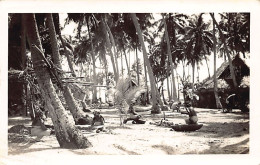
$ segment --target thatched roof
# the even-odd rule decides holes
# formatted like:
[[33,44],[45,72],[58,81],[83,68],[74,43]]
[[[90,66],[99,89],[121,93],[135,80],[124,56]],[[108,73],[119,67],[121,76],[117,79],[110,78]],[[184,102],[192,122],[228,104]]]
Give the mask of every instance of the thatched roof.
[[[222,75],[225,70],[228,69],[229,65],[229,63],[230,62],[226,61],[222,63],[220,67],[216,70],[217,86],[219,88],[225,89],[229,87],[229,86],[226,82],[226,81],[222,79]],[[214,75],[211,77],[209,77],[202,81],[200,87],[208,89],[213,88],[214,88]],[[232,62],[236,59],[242,60],[245,65],[249,68],[249,59],[243,58],[242,59],[241,55],[236,55],[232,58]],[[245,82],[243,84],[244,86],[247,85],[249,86],[249,81],[245,80]]]

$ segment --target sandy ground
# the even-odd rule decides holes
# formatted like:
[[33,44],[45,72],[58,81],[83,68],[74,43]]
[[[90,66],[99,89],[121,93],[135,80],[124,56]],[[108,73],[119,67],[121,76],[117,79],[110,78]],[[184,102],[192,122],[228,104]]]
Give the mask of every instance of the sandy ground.
[[[67,155],[154,155],[169,155],[192,154],[234,154],[249,153],[249,114],[244,114],[239,111],[235,111],[232,113],[223,113],[218,110],[195,108],[198,113],[199,123],[203,124],[202,128],[194,132],[179,132],[173,131],[169,128],[149,124],[151,122],[160,121],[163,117],[163,115],[151,115],[149,111],[140,112],[146,121],[144,125],[133,124],[129,122],[123,126],[120,126],[120,120],[116,109],[101,109],[101,113],[104,117],[106,121],[105,125],[108,131],[99,133],[91,132],[84,133],[84,134],[94,146],[86,149],[60,149],[57,141],[55,135],[45,136],[38,142],[30,142],[14,143],[8,142],[8,160],[23,160],[24,157],[39,158],[39,155],[53,155],[57,154],[66,156]],[[184,123],[184,119],[188,116],[175,112],[166,111],[165,113],[166,119],[177,124]],[[29,124],[31,123],[29,118],[21,117],[10,117],[8,127],[19,124]]]

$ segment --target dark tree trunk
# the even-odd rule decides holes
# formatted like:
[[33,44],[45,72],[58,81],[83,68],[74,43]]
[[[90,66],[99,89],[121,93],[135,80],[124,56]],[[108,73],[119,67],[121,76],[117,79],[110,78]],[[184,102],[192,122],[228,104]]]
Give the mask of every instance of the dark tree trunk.
[[27,32],[27,36],[31,43],[30,48],[31,49],[33,66],[37,79],[40,89],[48,107],[52,121],[54,125],[56,137],[59,143],[61,148],[85,148],[90,146],[91,144],[75,126],[71,118],[66,112],[56,92],[52,82],[49,69],[46,67],[46,63],[43,60],[44,54],[43,56],[43,51],[34,14],[24,14],[26,24]]
[[[60,58],[59,50],[58,45],[57,46],[58,41],[56,37],[56,34],[53,21],[52,14],[47,14],[47,23],[49,30],[51,43],[52,47],[52,51],[53,63],[60,69],[62,69]],[[67,106],[68,106],[70,111],[72,114],[75,121],[76,122],[77,122],[79,118],[83,117],[83,111],[79,109],[79,107],[76,102],[76,101],[72,95],[71,91],[67,85],[66,83],[61,89],[63,93],[63,95],[66,101]],[[63,75],[62,72],[61,74],[58,74],[60,79],[61,77],[62,79]]]
[[145,47],[143,38],[141,29],[139,24],[137,20],[136,14],[132,13],[131,12],[131,17],[133,21],[134,25],[138,35],[139,41],[141,44],[143,50],[143,54],[145,61],[145,63],[147,67],[150,80],[151,89],[152,99],[153,107],[152,105],[153,113],[161,113],[161,111],[158,107],[157,96],[158,96],[157,94],[158,92],[155,86],[155,81],[152,70],[151,65],[150,65],[146,50],[146,47]]

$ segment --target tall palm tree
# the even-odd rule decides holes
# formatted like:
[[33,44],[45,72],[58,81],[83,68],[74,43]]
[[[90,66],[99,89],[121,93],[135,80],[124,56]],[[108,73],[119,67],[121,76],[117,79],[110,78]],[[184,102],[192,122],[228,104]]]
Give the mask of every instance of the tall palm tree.
[[[53,62],[56,66],[56,67],[60,69],[62,68],[61,63],[59,49],[58,45],[58,41],[56,37],[57,36],[56,33],[54,25],[53,20],[52,14],[47,14],[47,24],[49,31],[50,39],[52,48],[52,52]],[[78,119],[83,117],[83,112],[79,107],[76,102],[76,101],[72,95],[70,88],[66,85],[62,88],[61,88],[64,94],[65,95],[63,95],[65,99],[71,113],[76,123],[78,120]],[[65,76],[61,73],[59,74],[60,78],[63,78]]]
[[232,61],[229,50],[228,49],[225,37],[224,36],[220,27],[216,21],[214,16],[211,12],[210,15],[214,23],[217,27],[218,28],[220,37],[222,42],[224,46],[225,52],[228,58],[229,63],[229,67],[231,75],[232,81],[233,79],[233,83],[235,90],[238,87],[236,79],[234,69],[234,65],[233,67]]
[[37,77],[37,80],[44,98],[46,100],[47,104],[54,127],[57,140],[62,148],[85,148],[90,146],[91,144],[75,126],[70,117],[66,112],[56,92],[51,80],[50,71],[46,66],[47,65],[43,61],[44,56],[37,25],[36,26],[35,14],[23,14],[26,26],[27,38],[29,40],[32,56],[32,60],[35,73]]
[[[216,103],[216,107],[218,108],[222,108],[222,107],[218,94],[218,89],[217,84],[218,86],[217,82],[216,71],[216,57],[217,59],[216,54],[216,43],[217,45],[215,34],[215,24],[213,21],[213,43],[214,41],[213,45],[214,59],[214,92]],[[214,16],[214,13],[213,14]]]
[[187,58],[188,62],[192,65],[192,76],[193,74],[192,83],[192,90],[194,91],[194,77],[195,63],[196,65],[197,61],[201,61],[203,55],[208,54],[210,54],[212,46],[213,46],[212,37],[212,35],[208,29],[209,25],[209,24],[204,22],[202,17],[203,15],[203,13],[202,13],[198,16],[194,15],[194,19],[192,16],[189,20],[189,24],[186,28],[185,26],[187,33],[186,32],[187,48]]
[[177,101],[176,87],[175,83],[174,70],[174,66],[172,61],[172,57],[170,45],[170,42],[168,33],[167,26],[165,18],[163,18],[164,25],[165,31],[165,36],[167,44],[167,47],[168,59],[170,63],[171,72],[172,78],[172,86],[173,92],[172,96],[174,101]]
[[144,42],[143,36],[142,35],[142,31],[138,22],[137,17],[135,13],[132,13],[130,14],[136,30],[138,35],[139,41],[142,47],[144,59],[145,59],[145,63],[147,67],[149,76],[151,89],[152,99],[153,106],[152,107],[154,113],[161,113],[161,110],[157,108],[158,106],[156,90],[155,82],[152,70],[147,54],[146,48]]

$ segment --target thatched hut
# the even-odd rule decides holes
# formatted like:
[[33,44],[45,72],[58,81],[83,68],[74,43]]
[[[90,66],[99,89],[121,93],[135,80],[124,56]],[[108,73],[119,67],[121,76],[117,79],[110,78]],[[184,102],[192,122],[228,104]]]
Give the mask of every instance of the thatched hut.
[[[250,68],[247,61],[239,55],[237,55],[233,58],[232,62],[234,69],[237,82],[239,86],[236,92],[242,97],[240,98],[243,103],[249,102],[249,90],[250,84],[249,82]],[[225,102],[225,98],[232,93],[234,93],[232,80],[229,67],[229,63],[230,62],[226,61],[217,69],[216,74],[217,80],[217,84],[220,100],[223,104]],[[203,108],[216,108],[216,103],[214,93],[214,80],[213,75],[212,77],[205,79],[197,89],[196,93],[200,98],[197,102],[196,106]]]

